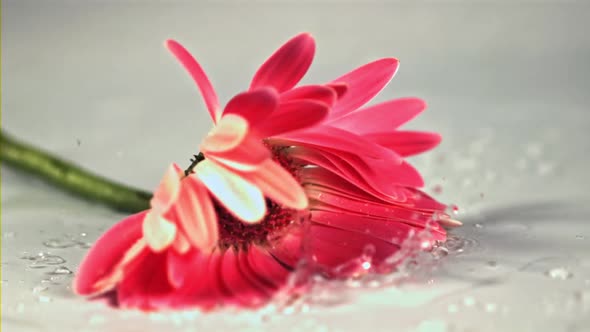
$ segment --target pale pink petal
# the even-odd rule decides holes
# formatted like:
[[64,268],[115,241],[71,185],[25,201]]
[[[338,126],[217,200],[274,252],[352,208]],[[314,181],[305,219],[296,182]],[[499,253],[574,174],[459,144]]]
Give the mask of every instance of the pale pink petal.
[[246,119],[238,115],[233,114],[229,114],[223,117],[220,121],[209,133],[203,140],[201,144],[201,150],[204,154],[211,153],[219,153],[230,150],[238,146],[244,139],[248,133],[249,125]]
[[173,250],[169,250],[167,253],[167,277],[169,282],[174,288],[178,289],[184,286],[188,282],[194,282],[196,281],[188,278],[193,277],[191,273],[194,268],[196,259],[202,254],[197,250],[191,250],[184,254],[180,254]]
[[287,91],[281,94],[280,99],[281,103],[294,100],[309,99],[324,103],[331,106],[335,103],[337,98],[337,94],[336,90],[324,85],[305,85]]
[[129,216],[113,226],[97,240],[82,261],[75,276],[73,287],[74,292],[81,295],[89,295],[108,290],[109,289],[95,289],[96,282],[104,278],[110,274],[115,266],[122,260],[125,254],[142,236],[142,222],[148,211],[144,211],[139,213]]
[[188,241],[195,247],[205,252],[210,251],[217,242],[218,238],[217,216],[213,204],[205,186],[194,176],[191,175],[183,179],[178,200],[174,207],[176,211],[177,219],[180,226],[186,235]]
[[163,214],[177,198],[180,185],[180,180],[183,174],[183,170],[176,164],[171,164],[167,170],[159,185],[156,189],[150,202],[152,209],[153,210]]
[[366,138],[378,144],[394,151],[400,155],[405,157],[419,154],[434,148],[442,141],[442,136],[436,133],[412,131],[394,131],[396,132],[382,133],[373,133],[365,135]]
[[391,79],[394,75],[398,67],[399,63],[397,59],[389,58],[384,58],[367,64],[356,69],[334,80],[330,83],[344,83],[348,85],[348,90],[344,96],[337,102],[330,114],[330,119],[335,119],[351,112],[362,106],[379,93]]
[[328,105],[320,102],[309,100],[294,100],[292,101],[282,102],[272,116],[264,122],[259,124],[255,129],[258,134],[263,137],[269,137],[277,135],[282,135],[303,129],[311,127],[319,123],[325,118],[328,113],[329,109]]
[[232,149],[218,153],[207,152],[206,157],[233,169],[243,171],[256,169],[262,163],[271,157],[270,151],[261,139],[254,135],[247,135],[242,141],[241,143]]
[[214,122],[217,121],[218,114],[220,111],[219,103],[217,95],[211,83],[203,70],[199,64],[194,58],[184,47],[174,40],[167,40],[166,45],[173,54],[186,69],[189,73],[197,85],[203,97],[208,110]]
[[266,86],[272,86],[280,92],[288,90],[297,84],[306,73],[312,62],[315,51],[315,43],[313,37],[307,33],[302,33],[291,39],[276,51],[257,71],[250,85],[250,89]]
[[242,173],[245,179],[252,183],[262,190],[263,194],[272,200],[289,208],[301,210],[306,208],[308,203],[307,198],[300,184],[295,180],[291,174],[275,161],[268,159],[255,171]]
[[174,223],[165,219],[161,214],[151,211],[144,217],[142,229],[143,231],[143,236],[151,249],[156,252],[162,251],[172,244],[176,236],[177,228]]
[[401,98],[388,101],[368,107],[348,114],[334,121],[330,122],[330,126],[332,126],[347,130],[357,134],[368,134],[378,132],[382,132],[393,131],[400,126],[415,117],[425,109],[426,105],[423,100],[416,98]]
[[204,183],[212,194],[235,216],[245,222],[250,223],[259,222],[264,216],[266,212],[266,206],[264,197],[260,189],[250,182],[223,167],[216,164],[208,160],[204,160],[197,165],[195,172],[200,180]]
[[190,250],[191,248],[191,244],[186,237],[181,233],[183,232],[176,232],[176,237],[173,242],[173,247],[176,252],[180,254],[184,254]]
[[241,93],[232,98],[225,107],[222,118],[230,114],[235,114],[245,119],[250,125],[254,125],[266,119],[277,108],[279,95],[273,88],[258,88],[250,91]]

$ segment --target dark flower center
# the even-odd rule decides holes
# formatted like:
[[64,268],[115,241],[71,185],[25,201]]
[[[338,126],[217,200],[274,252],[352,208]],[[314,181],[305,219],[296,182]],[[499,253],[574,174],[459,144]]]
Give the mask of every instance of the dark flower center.
[[[267,198],[266,201],[267,212],[262,221],[254,224],[247,224],[237,218],[232,214],[219,202],[215,201],[215,207],[218,219],[219,229],[219,237],[218,246],[222,249],[232,248],[245,250],[250,244],[264,245],[268,244],[270,238],[279,233],[287,227],[300,221],[298,211],[286,208]],[[275,147],[267,146],[271,149],[273,156],[273,160],[278,163],[292,174],[297,177],[297,167],[282,153],[283,147]]]

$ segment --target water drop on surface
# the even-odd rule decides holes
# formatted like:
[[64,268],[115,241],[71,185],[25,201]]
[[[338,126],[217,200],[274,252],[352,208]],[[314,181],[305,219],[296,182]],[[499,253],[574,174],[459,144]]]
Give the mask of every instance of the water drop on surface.
[[43,245],[49,248],[60,249],[72,247],[77,245],[78,244],[75,240],[67,238],[53,238],[43,242]]
[[583,240],[586,238],[582,235],[576,235],[575,238],[579,240]]
[[553,279],[560,280],[565,280],[569,279],[573,277],[573,274],[566,269],[562,267],[557,267],[559,268],[554,268],[546,272],[546,275]]
[[58,266],[54,271],[50,272],[48,272],[48,274],[57,275],[68,275],[73,273],[71,270],[64,266]]
[[477,228],[480,229],[484,227],[482,224],[478,223],[477,223],[473,225],[475,227],[473,228]]
[[488,264],[486,265],[492,268],[496,268],[498,264],[497,263],[496,261],[489,261],[485,264]]
[[463,299],[463,304],[468,307],[470,307],[474,306],[476,302],[474,298],[469,296]]
[[47,290],[48,288],[48,287],[40,285],[35,286],[32,290],[33,294],[38,294]]
[[42,295],[38,297],[38,302],[43,303],[48,303],[52,301],[52,298],[48,296],[44,295]]
[[487,303],[485,306],[485,311],[489,313],[493,313],[497,311],[497,305],[494,303]]

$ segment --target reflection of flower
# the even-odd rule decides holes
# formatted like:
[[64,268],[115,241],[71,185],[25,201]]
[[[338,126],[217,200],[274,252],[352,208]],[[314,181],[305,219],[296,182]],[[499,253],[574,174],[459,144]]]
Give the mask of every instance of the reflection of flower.
[[[199,87],[215,126],[199,147],[205,158],[186,174],[175,164],[170,167],[151,201],[151,209],[126,218],[102,236],[82,263],[75,284],[76,292],[86,295],[115,290],[120,306],[149,309],[200,307],[206,309],[222,304],[256,307],[265,303],[286,284],[288,276],[305,257],[318,272],[330,277],[345,277],[358,272],[358,268],[383,271],[389,257],[398,252],[405,240],[414,233],[428,228],[430,236],[421,244],[424,249],[447,237],[445,231],[439,224],[453,226],[458,224],[442,212],[446,207],[415,188],[422,186],[421,176],[402,158],[433,148],[441,140],[437,134],[396,130],[424,109],[424,102],[415,98],[398,99],[365,108],[360,108],[378,93],[394,75],[398,64],[395,59],[382,59],[363,66],[327,84],[295,87],[311,65],[316,44],[309,34],[301,34],[288,41],[264,63],[254,76],[249,91],[234,96],[221,111],[215,91],[201,67],[181,45],[171,40],[166,45],[185,67]],[[349,265],[363,257],[359,266]]]

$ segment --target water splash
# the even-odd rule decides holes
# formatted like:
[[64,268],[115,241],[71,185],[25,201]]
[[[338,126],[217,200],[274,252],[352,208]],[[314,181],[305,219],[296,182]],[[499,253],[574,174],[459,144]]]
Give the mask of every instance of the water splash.
[[60,265],[66,262],[66,260],[60,256],[51,254],[46,252],[40,252],[36,255],[30,255],[26,253],[20,259],[31,261],[28,266],[30,268],[37,269],[49,267],[55,265]]
[[548,270],[545,274],[548,276],[553,279],[560,280],[565,280],[570,279],[573,277],[573,273],[563,267],[559,267]]
[[73,236],[65,233],[62,237],[52,238],[47,240],[43,242],[43,245],[48,248],[57,249],[62,249],[74,247],[78,247],[84,249],[91,247],[91,243],[85,241],[87,234],[83,232],[77,236]]

